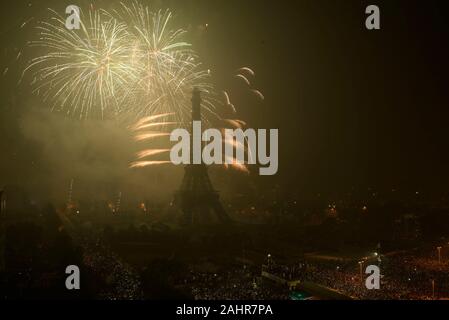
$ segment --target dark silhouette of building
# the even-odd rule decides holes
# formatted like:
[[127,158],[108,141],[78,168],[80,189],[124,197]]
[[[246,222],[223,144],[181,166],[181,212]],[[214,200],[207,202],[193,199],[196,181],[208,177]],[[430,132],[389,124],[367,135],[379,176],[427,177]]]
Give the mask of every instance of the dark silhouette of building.
[[[221,222],[229,222],[230,219],[219,200],[219,194],[215,191],[209,178],[207,166],[203,163],[197,164],[193,164],[193,138],[190,139],[190,164],[185,167],[185,174],[180,188],[175,195],[175,204],[182,210],[184,223],[188,224],[192,224],[195,220],[205,218],[210,212],[214,212]],[[192,103],[192,125],[191,132],[193,135],[193,121],[201,121],[201,97],[199,89],[195,88],[193,92]]]

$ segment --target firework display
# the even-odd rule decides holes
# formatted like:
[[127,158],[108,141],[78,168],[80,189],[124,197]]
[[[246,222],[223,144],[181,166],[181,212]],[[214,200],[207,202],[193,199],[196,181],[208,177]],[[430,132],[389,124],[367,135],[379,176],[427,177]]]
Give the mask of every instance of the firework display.
[[[142,310],[148,318],[205,319],[299,319],[308,307],[315,318],[323,309],[316,304],[331,304],[333,314],[349,315],[360,304],[365,314],[381,315],[381,300],[411,300],[406,304],[388,302],[388,311],[397,306],[402,317],[427,300],[449,301],[449,151],[447,144],[449,49],[448,1],[427,0],[361,1],[142,0],[4,0],[0,6],[0,275],[0,302],[13,302],[14,315],[26,308],[17,308],[17,303],[37,300],[30,309],[35,318],[40,305],[47,314],[50,309],[43,301],[100,301],[101,317],[109,310],[116,315],[117,300],[135,300],[139,303],[118,303]],[[91,303],[88,310],[68,307],[57,315],[59,319],[78,311],[95,318]],[[380,300],[374,304],[363,305],[363,300]]]
[[212,117],[219,117],[216,110],[222,103],[211,84],[209,72],[202,69],[197,55],[186,40],[186,30],[172,28],[173,15],[169,10],[161,10],[153,11],[148,7],[134,1],[130,6],[121,3],[119,9],[108,11],[91,7],[86,11],[80,11],[80,30],[70,30],[65,27],[66,20],[55,11],[50,10],[51,16],[48,21],[40,21],[37,26],[37,39],[30,41],[28,46],[40,49],[38,55],[30,60],[23,74],[31,73],[33,90],[45,100],[51,102],[52,109],[79,118],[113,118],[123,114],[138,118],[166,112],[173,112],[177,122],[184,122],[189,113],[190,95],[193,88],[197,87],[204,93],[203,106],[205,119]]

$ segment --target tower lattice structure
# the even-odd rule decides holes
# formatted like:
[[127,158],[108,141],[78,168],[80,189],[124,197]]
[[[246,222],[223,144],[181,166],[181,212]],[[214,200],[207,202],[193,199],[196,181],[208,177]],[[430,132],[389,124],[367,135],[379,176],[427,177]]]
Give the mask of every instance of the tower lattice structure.
[[193,91],[192,102],[192,121],[190,145],[190,164],[185,166],[185,173],[180,187],[175,196],[175,203],[182,210],[184,223],[191,224],[198,218],[202,218],[209,213],[214,212],[218,219],[222,222],[229,222],[230,218],[223,207],[220,201],[218,192],[214,189],[208,174],[208,167],[203,163],[197,164],[193,164],[193,121],[201,121],[201,95],[199,90],[195,88]]

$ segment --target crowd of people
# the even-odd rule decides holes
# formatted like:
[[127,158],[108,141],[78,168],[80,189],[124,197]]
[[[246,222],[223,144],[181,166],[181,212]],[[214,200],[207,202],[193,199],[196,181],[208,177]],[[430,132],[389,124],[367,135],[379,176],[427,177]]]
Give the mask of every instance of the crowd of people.
[[192,273],[187,285],[191,287],[192,293],[195,299],[218,300],[226,299],[233,300],[247,299],[251,300],[278,299],[282,300],[289,299],[290,293],[287,285],[282,286],[261,276],[261,269],[288,282],[294,280],[311,282],[337,291],[354,299],[383,300],[419,300],[442,299],[449,297],[449,263],[445,260],[440,260],[432,254],[431,249],[425,249],[398,253],[382,257],[381,261],[365,262],[362,266],[376,263],[381,270],[380,290],[367,289],[365,282],[367,275],[360,271],[360,265],[355,261],[325,261],[321,262],[301,261],[289,265],[276,263],[272,260],[260,267],[237,266],[224,273],[219,274],[205,273]]
[[284,300],[288,299],[289,293],[287,288],[277,286],[263,279],[260,275],[260,269],[256,268],[241,267],[237,267],[222,274],[200,273],[192,273],[187,285],[191,287],[192,293],[196,300]]
[[[438,259],[428,248],[423,250],[403,252],[383,257],[380,264],[377,260],[381,273],[380,290],[370,290],[366,288],[365,281],[365,272],[360,273],[360,265],[356,262],[300,262],[289,266],[272,264],[265,267],[269,272],[286,280],[296,280],[312,282],[338,291],[343,294],[356,299],[385,300],[391,299],[398,300],[415,300],[438,299],[449,297],[449,262]],[[365,266],[372,263],[365,262]]]
[[138,274],[127,264],[123,262],[114,252],[99,243],[93,244],[86,244],[83,258],[85,265],[91,268],[98,278],[102,279],[105,283],[104,289],[99,293],[99,297],[103,299],[118,300],[127,300],[142,299],[141,284]]

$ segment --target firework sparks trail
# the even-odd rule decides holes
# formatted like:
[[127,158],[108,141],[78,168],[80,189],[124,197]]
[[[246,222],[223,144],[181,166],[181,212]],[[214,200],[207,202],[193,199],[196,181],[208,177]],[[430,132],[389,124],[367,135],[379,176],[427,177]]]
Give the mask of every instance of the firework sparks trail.
[[169,149],[148,149],[150,150],[145,150],[137,153],[137,158],[140,159],[151,156],[160,154],[169,152],[171,150]]
[[244,121],[236,119],[224,119],[224,122],[232,126],[232,127],[242,129],[247,124]]
[[147,140],[160,137],[168,136],[170,135],[169,133],[161,132],[147,132],[137,135],[136,135],[135,139],[136,141],[140,141]]
[[231,109],[233,113],[236,113],[237,112],[235,107],[234,104],[232,104],[230,100],[229,95],[226,91],[223,91],[224,97],[226,102],[226,106],[229,106]]
[[227,92],[225,91],[223,91],[224,96],[226,100],[227,105],[231,104],[229,96]]
[[137,130],[146,129],[152,127],[165,126],[179,124],[178,122],[160,122],[156,123],[152,123],[139,126]]
[[[244,152],[246,151],[245,148],[244,144],[235,140],[236,139],[230,139],[228,138],[224,140],[224,144],[232,147],[233,151],[234,149],[238,152],[243,150]],[[233,159],[233,162],[238,161],[235,159]]]
[[250,90],[262,101],[266,100],[265,99],[264,95],[258,90]]
[[249,82],[248,78],[241,74],[238,74],[234,77],[241,79],[250,87],[251,85],[250,80]]
[[[235,78],[242,80],[246,84],[249,89],[260,101],[264,101],[266,99],[265,98],[261,91],[252,88],[252,85],[248,78],[248,76],[255,77],[255,73],[251,68],[247,67],[243,67],[237,70],[237,74],[235,74]],[[224,92],[225,96],[225,100],[229,106],[230,102],[229,96],[227,92]]]
[[238,163],[235,158],[234,158],[227,156],[225,158],[226,160],[224,165],[225,169],[228,169],[230,167],[237,170],[245,173],[249,173],[249,171],[248,167],[244,164]]
[[[136,132],[134,139],[137,141],[151,140],[160,137],[166,137],[170,135],[169,133],[161,131],[143,132],[141,130],[151,127],[159,128],[165,128],[165,124],[169,121],[161,121],[168,117],[173,115],[171,114],[160,114],[162,115],[157,115],[146,117],[138,121],[131,129]],[[138,161],[135,161],[130,164],[130,168],[140,168],[167,164],[171,164],[171,161],[165,160],[140,160],[142,159],[169,153],[171,149],[163,148],[158,149],[152,148],[137,152],[136,156]],[[227,156],[223,152],[223,155],[226,159],[223,164],[223,168],[232,168],[242,172],[248,173],[249,171],[246,164],[238,162],[235,158]],[[250,150],[246,150],[245,145],[233,139],[225,139],[223,142],[226,150],[226,145],[231,146],[232,149],[238,152],[242,151],[251,157]],[[240,120],[224,120],[229,124],[237,128],[241,128],[247,124]],[[221,131],[224,136],[225,129],[222,129]]]
[[243,67],[239,69],[238,72],[242,72],[252,76],[253,77],[255,76],[255,72],[253,70],[248,67]]
[[171,164],[171,162],[169,161],[138,161],[131,163],[130,168],[141,168],[149,166],[161,165],[166,164]]
[[166,114],[161,114],[150,116],[145,117],[139,120],[132,128],[132,130],[137,131],[141,129],[141,127],[147,124],[152,121],[165,117],[173,115],[173,113],[164,113]]
[[[134,139],[137,141],[151,140],[160,137],[166,137],[170,135],[170,134],[162,130],[166,127],[167,123],[175,123],[173,122],[166,121],[167,117],[173,116],[173,113],[162,113],[164,114],[159,114],[145,117],[137,121],[135,125],[130,128],[131,130],[136,132]],[[171,149],[147,149],[137,153],[136,156],[138,160],[131,163],[129,168],[141,168],[151,166],[161,165],[165,164],[169,164],[172,162],[165,160],[140,160],[142,159],[154,156],[168,153]],[[141,131],[151,127],[155,129],[160,129],[160,131]]]

